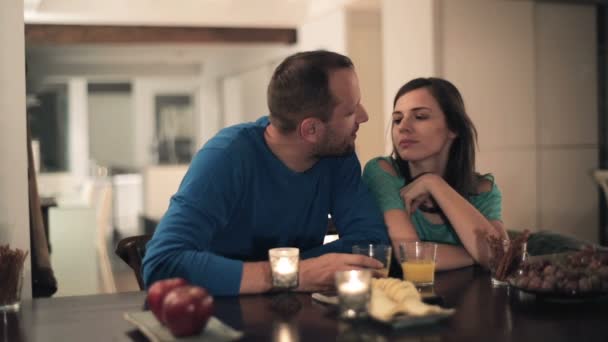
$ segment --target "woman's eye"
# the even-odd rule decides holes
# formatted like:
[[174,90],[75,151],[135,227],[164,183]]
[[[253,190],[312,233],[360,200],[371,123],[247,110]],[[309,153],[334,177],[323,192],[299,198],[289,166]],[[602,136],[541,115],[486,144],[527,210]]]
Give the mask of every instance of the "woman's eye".
[[393,119],[393,123],[395,124],[399,124],[400,123],[402,119],[400,118],[396,118],[398,119]]
[[416,114],[415,117],[417,120],[424,120],[428,118],[428,115],[426,114]]

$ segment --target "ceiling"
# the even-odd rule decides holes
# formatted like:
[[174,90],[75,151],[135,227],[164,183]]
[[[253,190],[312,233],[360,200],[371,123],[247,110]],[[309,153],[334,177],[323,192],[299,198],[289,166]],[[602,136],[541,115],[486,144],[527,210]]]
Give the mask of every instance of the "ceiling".
[[24,0],[25,23],[91,24],[193,26],[274,27],[297,27],[306,21],[340,7],[357,8],[379,8],[381,0],[126,0],[77,0]]
[[[168,26],[270,27],[296,28],[305,22],[340,8],[359,9],[379,9],[381,0],[119,0],[24,0],[25,22],[29,24],[145,25]],[[90,66],[96,66],[103,70],[113,68],[119,65],[131,67],[146,65],[151,66],[208,65],[214,62],[243,64],[242,60],[260,60],[268,56],[281,55],[283,50],[287,51],[290,47],[277,44],[112,44],[78,45],[47,45],[27,45],[27,57],[33,71],[42,68],[53,67],[62,70],[86,69]]]

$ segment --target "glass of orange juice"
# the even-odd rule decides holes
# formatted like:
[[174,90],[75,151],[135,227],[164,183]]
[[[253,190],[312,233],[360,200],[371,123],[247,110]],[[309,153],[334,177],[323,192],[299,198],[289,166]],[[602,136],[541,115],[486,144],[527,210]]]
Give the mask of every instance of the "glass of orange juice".
[[404,278],[405,280],[410,281],[417,287],[425,287],[434,285],[435,263],[436,259],[437,243],[414,241],[411,242],[400,242],[398,245],[397,257],[402,267]]

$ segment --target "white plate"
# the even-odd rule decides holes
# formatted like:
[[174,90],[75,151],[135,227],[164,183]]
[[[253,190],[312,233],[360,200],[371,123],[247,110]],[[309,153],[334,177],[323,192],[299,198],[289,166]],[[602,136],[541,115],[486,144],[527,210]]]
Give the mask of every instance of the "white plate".
[[[426,325],[435,324],[453,315],[454,310],[443,313],[432,314],[421,316],[398,315],[390,320],[382,320],[370,315],[370,318],[374,321],[391,327],[395,329],[399,329]],[[320,293],[314,293],[310,296],[315,300],[322,303],[333,305],[338,305],[338,296],[327,295]],[[441,298],[434,294],[430,295],[423,296],[423,301],[434,300]]]
[[[328,295],[317,292],[311,294],[311,297],[315,300],[322,303],[333,305],[338,305],[338,295]],[[426,293],[422,292],[421,295],[424,302],[431,304],[436,304],[436,301],[441,298],[433,292],[431,293]]]

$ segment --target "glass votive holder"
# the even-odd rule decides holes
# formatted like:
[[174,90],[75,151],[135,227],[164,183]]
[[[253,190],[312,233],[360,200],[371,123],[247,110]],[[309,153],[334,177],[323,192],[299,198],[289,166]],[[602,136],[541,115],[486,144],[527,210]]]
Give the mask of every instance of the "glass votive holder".
[[299,248],[274,248],[269,250],[269,259],[271,268],[273,288],[286,290],[296,288],[298,285],[299,257]]
[[384,266],[382,270],[381,269],[382,276],[387,277],[389,272],[392,253],[392,249],[391,246],[382,244],[360,244],[352,246],[352,254],[358,254],[365,255],[373,258],[381,262]]
[[12,250],[7,246],[0,246],[0,312],[5,312],[18,311],[20,307],[22,284],[23,286],[23,270],[24,262],[28,254],[19,249]]
[[369,270],[350,270],[346,271],[339,271],[335,273],[335,283],[338,295],[338,299],[339,317],[346,319],[355,319],[367,317],[368,313],[368,308],[371,295],[371,286],[372,272]]
[[404,279],[413,283],[418,288],[428,287],[434,285],[434,279],[436,263],[437,244],[430,242],[410,241],[412,242],[400,242],[397,257],[402,267]]

